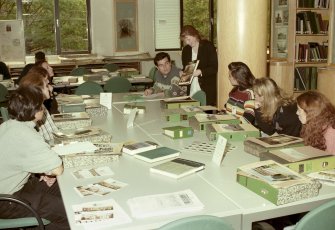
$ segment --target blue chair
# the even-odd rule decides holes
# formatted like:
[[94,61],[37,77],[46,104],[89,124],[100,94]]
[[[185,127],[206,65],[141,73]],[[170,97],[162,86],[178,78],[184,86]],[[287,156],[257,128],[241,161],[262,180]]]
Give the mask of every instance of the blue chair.
[[78,68],[74,68],[70,73],[70,76],[82,76],[86,74],[89,74],[90,73],[86,68],[82,67],[76,67]]
[[105,64],[103,68],[107,69],[109,72],[114,72],[118,70],[119,68],[120,67],[116,64],[112,63],[108,63],[106,64]]
[[206,99],[206,93],[203,91],[201,90],[197,92],[192,96],[192,100],[193,99],[200,102],[200,105],[203,106],[207,104]]
[[335,209],[335,200],[326,203],[312,210],[303,217],[296,225],[294,229],[297,230],[319,230],[317,229],[324,230],[334,230],[335,228],[335,221],[334,217]]
[[3,107],[0,107],[1,115],[3,121],[5,121],[9,120],[9,116],[7,108]]
[[227,224],[223,219],[215,216],[205,215],[200,215],[198,216],[194,216],[188,217],[173,221],[159,228],[159,230],[211,230],[233,230],[232,226]]
[[13,218],[11,219],[0,219],[0,229],[4,229],[21,228],[29,227],[38,226],[39,229],[45,229],[44,226],[50,223],[50,221],[40,217],[36,211],[29,205],[22,200],[12,195],[4,194],[0,194],[0,201],[4,201],[18,204],[30,211],[32,215],[32,217]]
[[98,95],[102,92],[104,92],[102,86],[97,83],[93,81],[88,81],[79,85],[75,90],[75,94],[78,95]]
[[122,93],[129,92],[131,88],[131,84],[128,79],[124,78],[126,77],[116,76],[118,77],[113,77],[107,81],[104,87],[104,90],[107,92],[118,93]]

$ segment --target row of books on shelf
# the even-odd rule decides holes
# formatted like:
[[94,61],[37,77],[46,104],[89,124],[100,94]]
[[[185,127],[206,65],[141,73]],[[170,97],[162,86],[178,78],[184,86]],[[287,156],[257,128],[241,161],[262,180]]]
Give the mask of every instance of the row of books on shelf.
[[298,8],[325,8],[325,9],[329,8],[329,4],[330,0],[298,0]]
[[308,90],[313,90],[317,89],[317,79],[318,75],[317,71],[317,67],[296,67],[295,69],[294,80],[295,78],[294,85],[294,89],[299,91]]
[[296,62],[326,62],[328,57],[328,43],[318,44],[320,43],[314,42],[310,42],[306,44],[298,43],[296,45],[296,49],[295,58]]
[[316,12],[310,11],[301,11],[296,14],[296,33],[299,34],[327,34],[328,32],[329,20],[325,20],[323,19],[321,14]]

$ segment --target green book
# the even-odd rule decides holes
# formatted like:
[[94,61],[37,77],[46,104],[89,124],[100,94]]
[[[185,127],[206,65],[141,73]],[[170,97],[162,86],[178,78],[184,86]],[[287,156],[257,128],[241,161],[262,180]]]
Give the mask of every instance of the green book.
[[170,161],[162,163],[151,168],[150,169],[151,172],[163,175],[177,179],[181,178],[199,171],[204,169],[205,168],[205,164],[203,163],[185,159],[181,158],[177,158]]
[[167,127],[163,128],[164,132],[164,134],[174,139],[185,138],[192,137],[194,133],[194,131],[192,127],[178,126],[170,126],[172,127]]
[[180,154],[181,153],[177,150],[166,147],[160,147],[155,149],[139,153],[135,155],[134,156],[134,157],[144,161],[147,162],[151,163],[167,159],[179,156]]

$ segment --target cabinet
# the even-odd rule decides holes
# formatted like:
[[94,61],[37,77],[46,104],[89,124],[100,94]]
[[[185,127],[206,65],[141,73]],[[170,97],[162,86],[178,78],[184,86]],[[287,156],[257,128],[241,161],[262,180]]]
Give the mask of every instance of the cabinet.
[[287,93],[298,93],[312,89],[317,89],[318,68],[327,66],[331,63],[332,51],[332,44],[333,4],[334,0],[271,0],[271,36],[270,69],[270,77],[274,79]]

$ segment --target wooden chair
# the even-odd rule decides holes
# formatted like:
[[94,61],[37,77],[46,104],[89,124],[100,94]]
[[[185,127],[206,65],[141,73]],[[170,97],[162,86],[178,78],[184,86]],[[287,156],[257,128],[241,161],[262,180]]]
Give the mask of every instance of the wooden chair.
[[95,82],[91,81],[87,81],[79,85],[75,90],[75,94],[78,95],[98,95],[102,92],[104,92],[102,86]]
[[198,216],[194,216],[188,217],[173,221],[159,228],[159,230],[181,230],[179,229],[186,230],[233,230],[233,228],[229,225],[221,218],[215,216],[205,215],[200,215]]
[[106,92],[119,93],[129,92],[131,88],[131,84],[127,78],[118,76],[117,77],[113,77],[107,81],[104,87],[104,89]]
[[19,198],[12,195],[4,194],[0,194],[0,201],[4,201],[18,204],[30,211],[32,215],[32,217],[13,218],[11,219],[0,219],[0,229],[4,229],[21,228],[29,227],[38,226],[39,229],[44,229],[44,226],[50,223],[50,221],[40,217],[36,211],[29,205],[26,202]]
[[74,68],[70,73],[70,76],[83,76],[85,74],[89,74],[89,72],[86,68],[82,67],[76,67],[78,68]]

